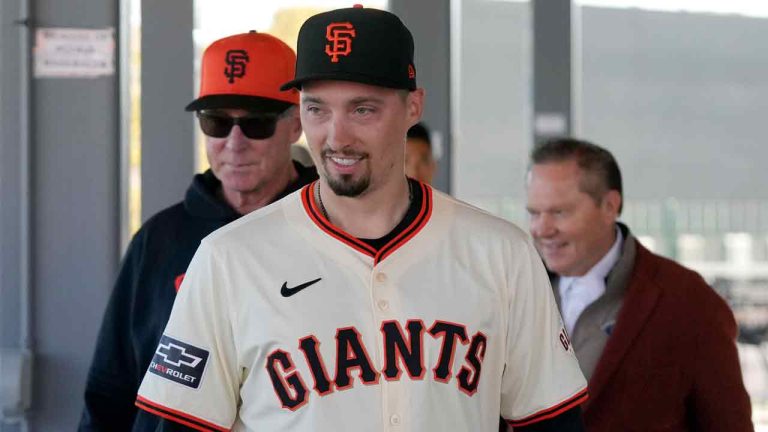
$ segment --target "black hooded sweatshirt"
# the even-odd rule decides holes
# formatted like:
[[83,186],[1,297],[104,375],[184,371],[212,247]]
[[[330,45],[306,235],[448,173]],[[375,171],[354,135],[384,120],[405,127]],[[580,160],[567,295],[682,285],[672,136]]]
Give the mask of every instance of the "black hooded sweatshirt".
[[[195,176],[187,192],[184,200],[158,213],[148,220],[134,236],[124,256],[102,324],[86,384],[85,405],[78,431],[147,432],[156,430],[159,418],[137,408],[134,404],[138,389],[169,318],[178,287],[189,264],[202,239],[217,229],[237,219],[240,215],[220,197],[221,182],[209,171]],[[276,197],[275,201],[299,189],[317,178],[316,170],[293,162],[299,177]]]

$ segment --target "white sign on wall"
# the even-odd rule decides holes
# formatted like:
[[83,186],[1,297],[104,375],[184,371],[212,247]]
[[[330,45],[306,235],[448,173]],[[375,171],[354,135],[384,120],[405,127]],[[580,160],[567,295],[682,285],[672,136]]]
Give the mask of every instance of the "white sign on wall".
[[115,50],[114,29],[41,28],[36,30],[34,53],[34,77],[39,78],[47,77],[62,78],[88,78],[113,75],[115,68],[114,64]]

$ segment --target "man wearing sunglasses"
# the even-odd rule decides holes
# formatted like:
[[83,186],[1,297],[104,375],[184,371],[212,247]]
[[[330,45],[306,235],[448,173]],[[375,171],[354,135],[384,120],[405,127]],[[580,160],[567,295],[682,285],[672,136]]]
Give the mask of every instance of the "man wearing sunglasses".
[[206,238],[195,254],[152,363],[140,387],[136,405],[168,419],[161,431],[178,430],[173,423],[200,430],[231,431],[498,431],[500,415],[519,432],[583,432],[578,405],[586,399],[586,384],[562,324],[543,264],[523,230],[406,177],[404,164],[406,131],[421,119],[425,90],[417,88],[413,37],[398,17],[388,12],[356,6],[315,15],[306,21],[299,32],[296,77],[281,88],[301,90],[301,121],[321,178],[264,211],[252,214]]
[[133,238],[122,264],[101,328],[85,391],[85,405],[79,431],[155,431],[159,417],[137,409],[134,403],[139,385],[151,362],[187,267],[201,240],[215,230],[243,215],[263,207],[285,196],[317,178],[316,171],[291,161],[290,148],[299,138],[302,131],[297,109],[298,91],[280,91],[280,85],[294,77],[295,54],[291,48],[273,36],[252,32],[219,39],[203,53],[200,96],[185,108],[195,112],[201,130],[205,136],[209,170],[195,176],[184,200],[150,218]]

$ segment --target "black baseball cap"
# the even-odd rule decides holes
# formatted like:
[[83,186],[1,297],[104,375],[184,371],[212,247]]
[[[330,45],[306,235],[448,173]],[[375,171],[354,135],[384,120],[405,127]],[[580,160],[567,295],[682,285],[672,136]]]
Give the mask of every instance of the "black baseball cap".
[[389,12],[355,5],[355,7],[335,10],[311,16],[300,28],[297,45],[297,57],[295,78],[281,86],[281,90],[300,89],[304,82],[316,80],[339,80],[356,82],[397,89],[416,90],[416,75],[414,63],[414,41],[411,33],[397,16]]

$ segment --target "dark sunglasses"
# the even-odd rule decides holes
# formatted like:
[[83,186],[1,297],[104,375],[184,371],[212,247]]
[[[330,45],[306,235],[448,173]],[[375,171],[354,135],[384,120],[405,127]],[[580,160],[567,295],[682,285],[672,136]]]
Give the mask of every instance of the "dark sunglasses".
[[197,112],[197,116],[199,120],[200,128],[205,135],[215,138],[224,138],[228,136],[233,126],[238,125],[246,137],[250,139],[266,139],[270,137],[274,134],[277,122],[282,115],[282,113],[259,114],[249,115],[241,117],[231,117],[221,113],[215,113]]

